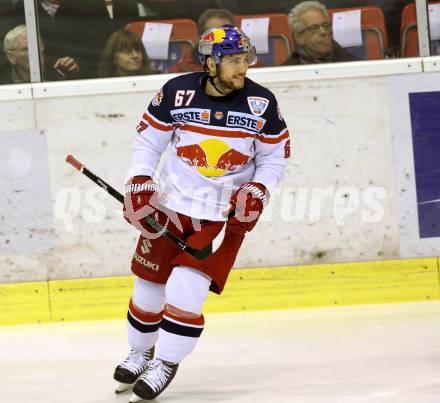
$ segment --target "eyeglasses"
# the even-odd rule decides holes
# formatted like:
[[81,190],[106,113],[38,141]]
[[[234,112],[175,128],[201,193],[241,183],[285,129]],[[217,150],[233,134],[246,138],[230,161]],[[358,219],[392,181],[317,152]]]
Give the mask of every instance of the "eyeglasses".
[[330,22],[326,22],[322,24],[313,24],[299,32],[301,33],[299,34],[308,33],[309,33],[313,35],[319,32],[320,32],[321,27],[325,32],[331,32],[332,30],[332,25]]
[[28,49],[26,48],[24,49],[10,49],[5,52],[8,52],[12,53],[14,52],[19,53],[28,52]]
[[[26,53],[28,52],[28,48],[24,48],[26,49],[10,49],[5,52],[14,53],[14,52],[17,53]],[[41,51],[39,52],[44,52],[45,50],[44,46],[40,46],[39,50]]]

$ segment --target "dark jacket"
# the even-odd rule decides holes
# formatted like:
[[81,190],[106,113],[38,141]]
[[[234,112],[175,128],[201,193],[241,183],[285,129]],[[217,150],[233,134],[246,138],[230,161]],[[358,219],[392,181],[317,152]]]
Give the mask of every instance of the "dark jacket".
[[333,41],[333,50],[331,54],[326,58],[318,59],[310,57],[303,52],[302,53],[300,48],[292,53],[292,54],[282,65],[294,65],[311,64],[328,63],[350,61],[356,61],[361,60],[350,53],[345,49],[338,44],[337,42]]
[[[58,58],[69,56],[73,58],[79,63],[81,71],[77,78],[93,78],[97,76],[97,67],[102,50],[110,33],[113,29],[113,23],[108,14],[104,0],[64,0],[59,7],[54,18],[50,17],[43,8],[40,0],[36,1],[39,24],[39,31],[45,46],[46,65],[52,65]],[[0,34],[4,37],[7,31],[20,24],[25,24],[23,0],[9,3],[9,7],[1,7],[4,2],[0,2]]]
[[[30,83],[30,80],[25,81],[21,81],[18,76],[12,68],[8,65],[1,71],[0,78],[0,85],[5,84],[26,84]],[[42,74],[43,81],[60,81],[68,79],[74,79],[78,77],[78,73],[71,73],[68,77],[60,75],[56,69],[52,66],[48,66]]]
[[55,18],[50,18],[44,10],[39,5],[39,23],[40,31],[46,50],[47,63],[51,65],[60,57],[69,56],[77,60],[80,66],[80,78],[93,78],[97,76],[97,66],[99,62],[101,53],[108,37],[112,30],[112,22],[106,9],[105,2],[98,0],[64,0],[55,15]]

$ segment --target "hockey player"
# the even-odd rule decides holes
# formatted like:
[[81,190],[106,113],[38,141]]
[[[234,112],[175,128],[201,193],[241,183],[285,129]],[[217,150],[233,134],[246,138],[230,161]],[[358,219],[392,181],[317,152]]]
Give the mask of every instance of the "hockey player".
[[[270,91],[245,77],[248,67],[256,61],[255,49],[244,32],[230,24],[204,32],[199,47],[199,53],[204,71],[182,75],[170,80],[157,92],[138,125],[131,168],[128,175],[124,207],[124,217],[142,232],[132,262],[132,270],[136,277],[127,317],[128,340],[131,347],[129,355],[115,370],[114,379],[121,382],[117,392],[133,387],[131,402],[154,399],[166,388],[175,375],[181,361],[192,352],[204,327],[203,306],[210,290],[220,295],[246,233],[252,230],[268,201],[270,194],[282,177],[290,152],[289,134],[274,95]],[[201,248],[207,246],[226,224],[226,235],[220,248],[206,259],[198,261],[149,228],[141,219],[151,213],[155,219],[186,240],[192,247]],[[171,148],[160,174],[160,186],[152,179],[161,156],[170,142]],[[229,211],[235,211],[235,216],[225,221]]]

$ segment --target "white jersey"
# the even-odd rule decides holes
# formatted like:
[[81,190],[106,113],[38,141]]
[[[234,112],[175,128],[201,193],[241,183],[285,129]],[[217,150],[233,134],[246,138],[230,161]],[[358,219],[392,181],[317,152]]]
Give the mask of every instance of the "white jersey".
[[205,73],[189,73],[169,80],[150,103],[137,128],[132,164],[127,177],[139,175],[154,176],[161,155],[171,141],[171,150],[160,173],[161,201],[167,207],[175,211],[195,218],[221,221],[225,219],[222,213],[228,209],[230,196],[243,184],[250,181],[262,183],[271,193],[282,177],[290,154],[289,132],[279,110],[275,96],[267,89],[246,78],[244,88],[227,96],[215,97],[206,95],[203,83]]

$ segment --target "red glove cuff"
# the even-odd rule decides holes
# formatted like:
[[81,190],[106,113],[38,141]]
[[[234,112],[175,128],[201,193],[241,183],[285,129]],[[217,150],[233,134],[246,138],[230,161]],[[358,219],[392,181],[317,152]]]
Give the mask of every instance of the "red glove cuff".
[[256,182],[250,182],[243,185],[242,185],[240,189],[244,189],[248,191],[252,194],[254,198],[256,198],[260,199],[263,204],[263,208],[267,206],[269,202],[269,198],[270,196],[268,191],[264,185],[260,183]]
[[151,192],[154,192],[158,190],[158,185],[154,182],[150,176],[133,176],[126,185],[126,190],[125,188],[126,193]]
[[[228,220],[227,230],[238,233],[244,234],[254,228],[265,206],[267,206],[269,199],[269,193],[263,184],[255,182],[250,182],[242,185],[231,198],[230,205],[230,212],[235,210],[235,215]],[[253,217],[249,215],[252,213]]]
[[124,218],[130,223],[134,223],[140,221],[143,227],[142,221],[145,216],[151,214],[155,211],[154,203],[152,204],[153,197],[155,197],[156,190],[159,188],[157,184],[156,185],[150,176],[134,176],[126,183],[126,191],[124,201]]

